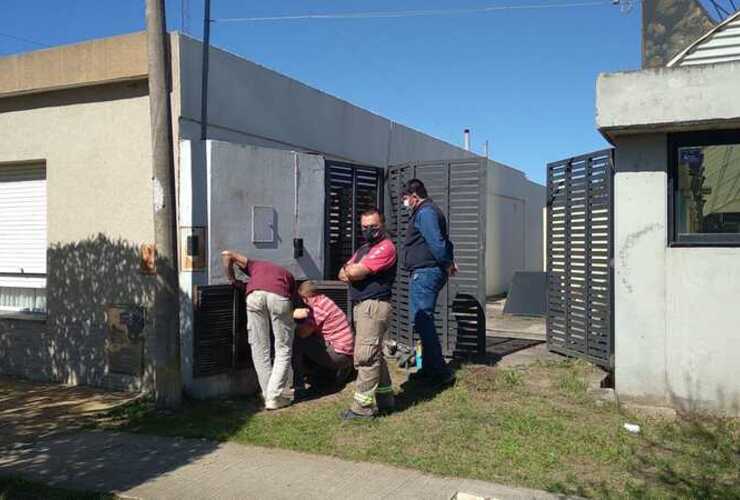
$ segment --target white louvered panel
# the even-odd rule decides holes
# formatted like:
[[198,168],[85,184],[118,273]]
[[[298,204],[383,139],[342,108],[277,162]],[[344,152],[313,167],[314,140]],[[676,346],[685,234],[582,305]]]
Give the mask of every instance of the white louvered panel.
[[[45,165],[33,164],[0,166],[0,273],[25,273],[46,274],[47,217]],[[44,286],[38,278],[29,280],[19,276],[12,279],[13,284],[0,282],[0,286],[21,286],[17,280],[26,280],[30,287]],[[5,277],[2,281],[7,281],[11,278]]]
[[670,63],[669,66],[691,66],[727,62],[740,61],[740,13],[730,18],[708,35],[696,43],[676,59]]

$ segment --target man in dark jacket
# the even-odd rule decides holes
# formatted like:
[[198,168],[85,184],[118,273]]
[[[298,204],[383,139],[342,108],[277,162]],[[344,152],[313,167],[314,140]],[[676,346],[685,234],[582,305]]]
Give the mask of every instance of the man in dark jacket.
[[435,326],[434,313],[438,295],[446,283],[449,276],[456,272],[453,244],[449,239],[447,221],[439,207],[429,198],[423,182],[417,179],[411,179],[406,185],[402,194],[403,204],[411,213],[403,249],[404,267],[410,274],[409,290],[410,300],[409,306],[412,326],[421,339],[423,354],[423,367],[412,378],[435,385],[446,385],[454,382],[454,374],[445,362]]

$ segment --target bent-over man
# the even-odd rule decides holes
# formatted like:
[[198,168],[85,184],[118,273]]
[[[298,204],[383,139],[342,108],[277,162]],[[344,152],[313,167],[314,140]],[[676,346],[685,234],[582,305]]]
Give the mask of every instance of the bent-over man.
[[[294,333],[293,304],[292,300],[295,295],[295,281],[293,275],[285,269],[270,262],[250,259],[236,252],[227,250],[222,253],[222,260],[226,276],[234,286],[245,286],[242,282],[236,280],[233,267],[235,263],[249,278],[245,288],[249,342],[255,367],[267,410],[274,410],[290,405],[293,399],[288,390],[292,370],[291,363]],[[275,360],[273,365],[270,358],[270,328],[271,324],[274,337]]]

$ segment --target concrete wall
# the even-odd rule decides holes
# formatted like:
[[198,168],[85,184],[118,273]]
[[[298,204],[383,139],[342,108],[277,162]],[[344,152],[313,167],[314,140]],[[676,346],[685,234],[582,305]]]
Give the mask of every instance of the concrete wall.
[[528,180],[522,172],[489,160],[488,179],[486,252],[486,290],[489,297],[507,292],[515,271],[544,271],[543,250],[543,210],[546,196],[545,187]]
[[[236,145],[217,141],[208,141],[207,181],[208,185],[208,219],[209,283],[227,283],[221,265],[220,251],[234,249],[252,258],[272,261],[288,269],[298,279],[323,279],[324,267],[324,254],[325,170],[323,157],[255,146]],[[252,236],[252,211],[255,206],[273,208],[275,239],[274,243],[254,243]],[[302,238],[304,242],[304,255],[296,259],[293,255],[293,238]],[[298,170],[296,183],[296,161]]]
[[727,127],[734,126],[727,121],[740,118],[740,99],[736,98],[740,77],[740,63],[725,63],[721,64],[692,67],[666,68],[599,75],[597,83],[597,127],[608,135],[618,131],[645,131],[651,129],[665,131],[685,129],[701,125],[705,128],[710,126]]
[[[148,97],[146,83],[139,81],[4,98],[0,99],[0,163],[43,160],[46,164],[48,204],[47,302],[49,315],[44,328],[32,328],[26,341],[49,356],[39,357],[27,349],[28,357],[14,357],[13,363],[27,363],[26,370],[43,374],[42,378],[70,383],[135,388],[140,381],[108,373],[105,351],[107,330],[104,309],[106,304],[138,304],[148,307],[155,282],[153,278],[139,273],[138,247],[143,242],[153,242],[153,231]],[[0,319],[0,350],[17,355],[14,337],[8,333],[19,329]],[[0,371],[7,371],[8,356],[0,356]]]
[[[199,399],[229,395],[254,394],[258,389],[256,374],[253,369],[240,370],[232,373],[205,377],[194,377],[194,320],[193,295],[195,286],[208,285],[208,268],[192,271],[185,271],[181,268],[179,273],[180,295],[180,349],[181,373],[185,392],[191,397]],[[180,161],[178,185],[179,189],[178,221],[180,228],[201,227],[206,228],[208,224],[206,183],[207,173],[205,143],[198,141],[181,141],[178,148]]]
[[[235,55],[213,48],[210,53],[209,108],[209,138],[225,141],[320,153],[333,158],[382,167],[401,162],[465,158],[473,155],[469,152],[394,122]],[[201,66],[202,46],[199,42],[179,34],[173,46],[177,48],[178,71],[181,79],[180,137],[184,139],[198,139],[201,104]]]
[[615,367],[616,388],[621,398],[654,404],[666,404],[687,410],[709,410],[740,415],[740,366],[737,362],[737,354],[740,350],[740,331],[737,326],[736,305],[740,280],[740,248],[669,248],[667,244],[667,150],[665,134],[642,135],[615,138],[617,173],[615,179]]

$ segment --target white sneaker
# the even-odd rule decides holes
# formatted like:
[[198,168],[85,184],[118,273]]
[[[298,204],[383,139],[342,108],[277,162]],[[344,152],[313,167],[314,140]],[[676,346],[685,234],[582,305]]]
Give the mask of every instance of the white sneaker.
[[283,396],[279,396],[276,398],[265,401],[265,410],[275,410],[283,408],[292,405],[292,400]]

